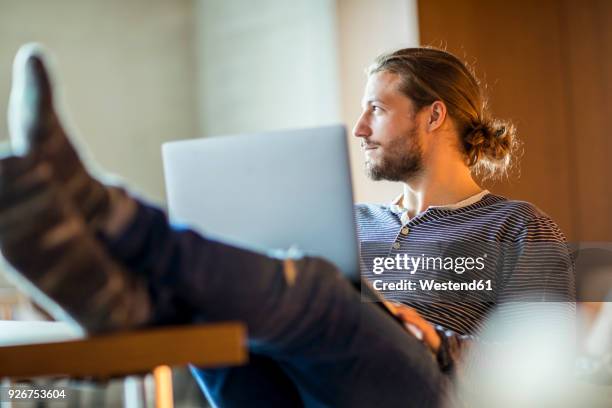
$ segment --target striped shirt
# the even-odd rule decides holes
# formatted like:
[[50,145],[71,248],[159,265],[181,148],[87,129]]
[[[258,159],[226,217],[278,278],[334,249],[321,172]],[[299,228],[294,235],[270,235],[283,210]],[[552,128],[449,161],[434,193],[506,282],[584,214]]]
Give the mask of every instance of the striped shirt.
[[[453,282],[490,281],[492,289],[479,298],[471,291],[438,293],[417,291],[420,297],[408,290],[381,292],[386,298],[406,304],[414,308],[427,320],[452,335],[475,335],[482,327],[485,319],[494,308],[511,303],[518,305],[506,311],[508,319],[519,319],[530,312],[530,308],[520,306],[522,300],[574,302],[575,298],[573,267],[564,235],[549,217],[529,202],[509,200],[485,191],[456,205],[432,207],[412,218],[396,203],[389,205],[359,204],[355,206],[361,252],[362,271],[371,282],[376,279],[395,282],[402,279],[447,281],[451,278]],[[439,266],[411,274],[403,270],[390,270],[378,275],[371,273],[375,258],[392,258],[406,254],[423,258],[423,254],[434,255],[437,250],[444,259],[459,258],[485,252],[490,255],[484,269],[457,274],[454,270],[443,270]],[[422,296],[433,296],[429,300]]]

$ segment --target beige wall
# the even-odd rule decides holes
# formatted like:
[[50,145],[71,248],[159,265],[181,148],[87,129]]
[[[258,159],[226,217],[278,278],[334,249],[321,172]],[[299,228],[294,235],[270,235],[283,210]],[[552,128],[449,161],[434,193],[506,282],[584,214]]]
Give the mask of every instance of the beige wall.
[[195,58],[193,1],[133,0],[82,1],[64,0],[1,0],[0,5],[0,137],[6,137],[6,108],[9,91],[12,59],[19,45],[31,41],[40,41],[53,51],[63,87],[69,113],[78,129],[78,141],[102,167],[125,178],[131,186],[156,202],[164,202],[160,146],[163,141],[192,137],[198,134],[196,104],[197,96]]

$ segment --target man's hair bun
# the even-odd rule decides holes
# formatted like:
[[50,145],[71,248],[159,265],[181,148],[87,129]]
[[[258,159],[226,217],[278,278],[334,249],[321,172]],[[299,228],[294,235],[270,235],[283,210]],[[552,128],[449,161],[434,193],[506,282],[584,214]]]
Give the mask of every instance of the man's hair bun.
[[516,128],[511,123],[495,119],[485,119],[467,128],[463,139],[465,152],[468,160],[468,164],[476,174],[487,176],[495,174],[506,173],[511,166],[511,160],[515,155],[516,151],[520,148],[520,143],[516,135]]

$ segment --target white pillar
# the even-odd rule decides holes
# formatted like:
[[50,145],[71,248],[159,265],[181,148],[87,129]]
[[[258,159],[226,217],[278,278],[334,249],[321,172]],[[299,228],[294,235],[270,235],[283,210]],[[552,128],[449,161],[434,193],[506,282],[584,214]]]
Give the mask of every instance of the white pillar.
[[349,125],[349,143],[355,196],[356,202],[388,202],[402,191],[398,183],[382,182],[372,182],[365,175],[363,168],[363,157],[358,140],[352,136],[351,129],[360,114],[360,103],[366,79],[364,70],[380,53],[402,47],[415,46],[419,45],[416,0],[338,0],[338,16],[340,88],[343,121]]
[[340,122],[340,115],[337,72],[336,9],[334,0],[263,0],[254,2],[249,0],[200,0],[197,4],[197,37],[199,45],[198,56],[200,75],[199,93],[200,99],[200,128],[203,136],[218,135],[288,128],[307,127]]

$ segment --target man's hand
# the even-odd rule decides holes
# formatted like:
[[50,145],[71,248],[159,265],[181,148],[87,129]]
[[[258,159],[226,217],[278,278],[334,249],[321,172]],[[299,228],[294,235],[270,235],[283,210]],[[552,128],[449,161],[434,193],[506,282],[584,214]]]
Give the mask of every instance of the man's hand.
[[421,340],[436,354],[440,348],[441,340],[433,325],[424,319],[415,309],[396,302],[387,302],[387,307],[398,317],[402,320],[406,329],[416,337]]

